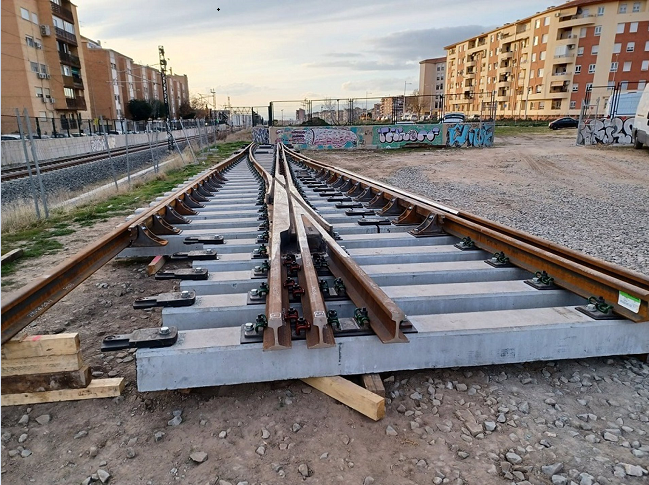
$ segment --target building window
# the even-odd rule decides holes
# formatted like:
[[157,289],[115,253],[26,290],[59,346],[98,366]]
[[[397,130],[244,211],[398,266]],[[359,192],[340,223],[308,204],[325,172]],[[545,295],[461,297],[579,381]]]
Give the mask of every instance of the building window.
[[646,41],[645,46],[645,52],[649,52],[649,41]]
[[580,31],[579,37],[581,38],[585,38],[587,34],[587,28],[583,27],[585,28],[581,28]]
[[538,69],[538,71],[537,76],[539,77],[543,77],[544,75],[544,70],[545,69],[542,68]]
[[43,89],[40,87],[36,87],[35,89],[36,93],[36,97],[41,98],[43,97]]
[[547,43],[548,39],[548,34],[543,34],[542,39],[542,43]]
[[539,103],[539,107],[540,111],[542,109],[544,109],[545,105],[544,107],[544,103],[545,102],[541,101]]
[[536,46],[538,45],[538,36],[535,36],[533,41],[533,45]]
[[646,71],[649,70],[649,60],[643,60],[641,65],[641,69],[642,71]]
[[638,80],[638,84],[637,88],[639,91],[643,91],[645,89],[646,85],[646,80],[640,80],[639,82]]
[[618,62],[613,62],[611,63],[610,72],[617,72],[618,68]]
[[24,8],[21,7],[20,9],[22,18],[29,21],[30,19],[30,15],[28,10]]
[[65,65],[61,65],[61,71],[64,76],[71,76],[72,74],[71,68],[69,66]]
[[548,16],[547,15],[544,19],[544,26],[546,26],[550,25],[550,17]]
[[620,89],[623,91],[627,91],[628,89],[628,82],[626,81],[622,81],[620,84]]
[[596,64],[590,64],[589,66],[588,73],[591,74],[595,72],[595,70]]
[[70,88],[64,87],[64,94],[66,98],[75,99],[75,93],[74,89]]
[[597,16],[602,16],[604,15],[605,7],[601,6],[603,7],[598,7]]
[[623,72],[627,72],[631,71],[632,63],[632,61],[625,61],[623,65]]
[[31,36],[26,36],[25,38],[27,46],[31,47],[35,47],[35,45],[34,38]]
[[636,33],[638,30],[638,22],[631,22],[629,32],[632,33]]
[[626,51],[629,52],[634,52],[635,48],[635,42],[628,42],[627,44]]
[[545,60],[546,56],[546,51],[542,51],[540,54],[540,59],[541,61]]
[[530,102],[530,110],[534,110],[535,108],[535,104],[534,102]]
[[593,45],[591,49],[591,54],[594,55],[598,55],[599,49],[599,45]]
[[532,62],[536,62],[537,58],[536,53],[532,53],[532,57],[531,58]]
[[576,65],[575,68],[575,74],[579,74],[581,71],[581,65]]
[[48,71],[47,65],[43,64],[40,64],[40,72],[47,75]]
[[570,107],[571,109],[575,109],[576,107],[576,101],[572,100],[570,102]]
[[635,13],[640,12],[640,8],[641,6],[640,2],[634,2],[633,4],[632,11]]
[[589,92],[587,91],[592,91],[592,83],[587,83],[586,86],[586,91]]
[[39,71],[39,64],[35,62],[31,62],[30,60],[30,67],[32,72],[34,72],[38,73]]
[[577,92],[578,91],[579,85],[577,84],[573,84],[572,89],[573,92]]
[[32,22],[39,25],[38,16],[37,14],[32,12],[31,15]]
[[619,6],[618,12],[619,14],[623,14],[627,13],[627,3],[621,3]]
[[540,28],[541,24],[541,19],[537,19],[535,22],[535,28],[538,29]]
[[625,23],[618,23],[617,25],[617,29],[616,33],[621,34],[623,34],[625,30]]
[[51,97],[50,90],[49,88],[44,88],[43,90],[44,96],[45,98],[49,98]]
[[584,51],[584,47],[582,46],[583,47],[579,47],[577,52],[577,56],[583,56]]
[[620,53],[621,51],[621,43],[615,43],[613,47],[613,53],[616,54]]
[[56,28],[64,29],[64,21],[61,19],[53,15],[52,17],[53,23]]
[[542,91],[542,85],[537,85],[536,88],[536,93],[541,93]]
[[596,36],[600,36],[602,31],[602,27],[603,26],[599,25],[595,27],[594,34]]

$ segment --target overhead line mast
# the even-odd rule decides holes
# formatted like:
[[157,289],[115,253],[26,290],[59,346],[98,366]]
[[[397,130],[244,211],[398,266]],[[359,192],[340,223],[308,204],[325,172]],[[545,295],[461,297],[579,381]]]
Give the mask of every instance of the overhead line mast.
[[169,113],[170,107],[168,92],[166,70],[167,62],[165,55],[164,47],[160,45],[159,48],[159,60],[163,97],[166,113],[166,126],[168,146],[168,151],[173,151],[174,147],[174,143],[173,136],[171,132],[170,117]]

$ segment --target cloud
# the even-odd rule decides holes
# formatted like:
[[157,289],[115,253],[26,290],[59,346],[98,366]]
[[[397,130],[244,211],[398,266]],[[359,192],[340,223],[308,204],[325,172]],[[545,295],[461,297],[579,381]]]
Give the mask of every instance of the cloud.
[[362,57],[362,54],[355,52],[356,53],[350,52],[346,53],[342,52],[329,52],[331,53],[326,53],[322,55],[325,57],[343,58]]
[[375,60],[353,61],[341,60],[339,61],[331,61],[315,62],[304,64],[303,67],[316,68],[327,68],[346,69],[358,71],[390,71],[407,69],[411,67],[407,61],[391,61]]

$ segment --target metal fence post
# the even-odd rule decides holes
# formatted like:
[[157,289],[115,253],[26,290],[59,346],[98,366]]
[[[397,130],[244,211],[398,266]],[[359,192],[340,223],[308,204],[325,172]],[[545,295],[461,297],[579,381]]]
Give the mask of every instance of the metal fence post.
[[181,129],[183,133],[186,140],[195,163],[199,163],[196,157],[193,149],[189,140],[181,119],[180,122]]
[[130,163],[129,153],[128,136],[128,127],[127,125],[127,129],[124,133],[125,139],[125,154],[126,158],[127,174],[127,178],[129,187],[131,186],[131,182]]
[[47,204],[47,200],[38,163],[38,158],[34,142],[31,125],[29,120],[29,116],[27,108],[24,108],[23,114],[25,121],[27,125],[27,131],[30,139],[31,149],[37,177],[41,194],[41,199],[43,206],[46,218],[49,218],[49,213]]
[[39,206],[38,201],[38,197],[35,186],[28,154],[26,141],[25,136],[22,125],[21,117],[18,108],[15,109],[18,127],[22,142],[28,174],[29,181],[33,199],[34,199],[36,214],[38,219],[40,219],[41,215]]
[[158,173],[158,168],[157,168],[154,154],[151,139],[153,133],[150,127],[150,123],[148,121],[146,128],[145,128],[147,136],[147,140],[149,145],[151,157],[151,161],[154,169],[154,173]]
[[[184,159],[184,158],[180,149],[171,130],[168,130],[168,133],[171,133],[171,136],[173,144],[176,148],[179,154],[183,165],[185,164]],[[167,127],[169,127],[169,123],[167,121]],[[190,149],[191,151],[191,146]]]
[[[104,130],[103,137],[104,135],[104,140],[111,167],[112,176],[113,176],[115,186],[117,191],[119,190],[116,174],[114,163],[112,157],[109,146],[109,142],[107,134],[107,130]],[[103,117],[100,117],[100,124],[103,123]]]

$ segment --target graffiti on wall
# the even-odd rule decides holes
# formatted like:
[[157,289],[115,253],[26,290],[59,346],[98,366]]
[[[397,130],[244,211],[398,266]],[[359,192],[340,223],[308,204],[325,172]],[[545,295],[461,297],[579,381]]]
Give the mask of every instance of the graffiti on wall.
[[578,145],[613,144],[632,144],[632,132],[635,121],[635,117],[616,117],[609,119],[593,119],[587,120],[578,128],[577,141]]
[[252,130],[252,142],[258,144],[269,144],[269,131],[267,127],[259,126],[261,127],[254,127]]
[[359,145],[359,138],[354,127],[347,128],[335,127],[319,127],[317,128],[304,128],[296,129],[284,128],[276,130],[277,140],[286,143],[291,143],[298,148],[307,149],[340,149],[357,148]]
[[383,126],[374,128],[373,144],[385,148],[389,147],[392,148],[411,144],[420,143],[431,145],[443,145],[441,125],[408,125],[404,126]]
[[[106,137],[102,136],[93,136],[90,141],[90,152],[102,152],[107,150],[106,143],[105,144]],[[115,137],[109,135],[108,140],[109,146],[112,150],[116,145]]]
[[451,147],[489,147],[493,145],[494,137],[494,123],[458,123],[454,124],[445,125],[446,137],[446,146]]

